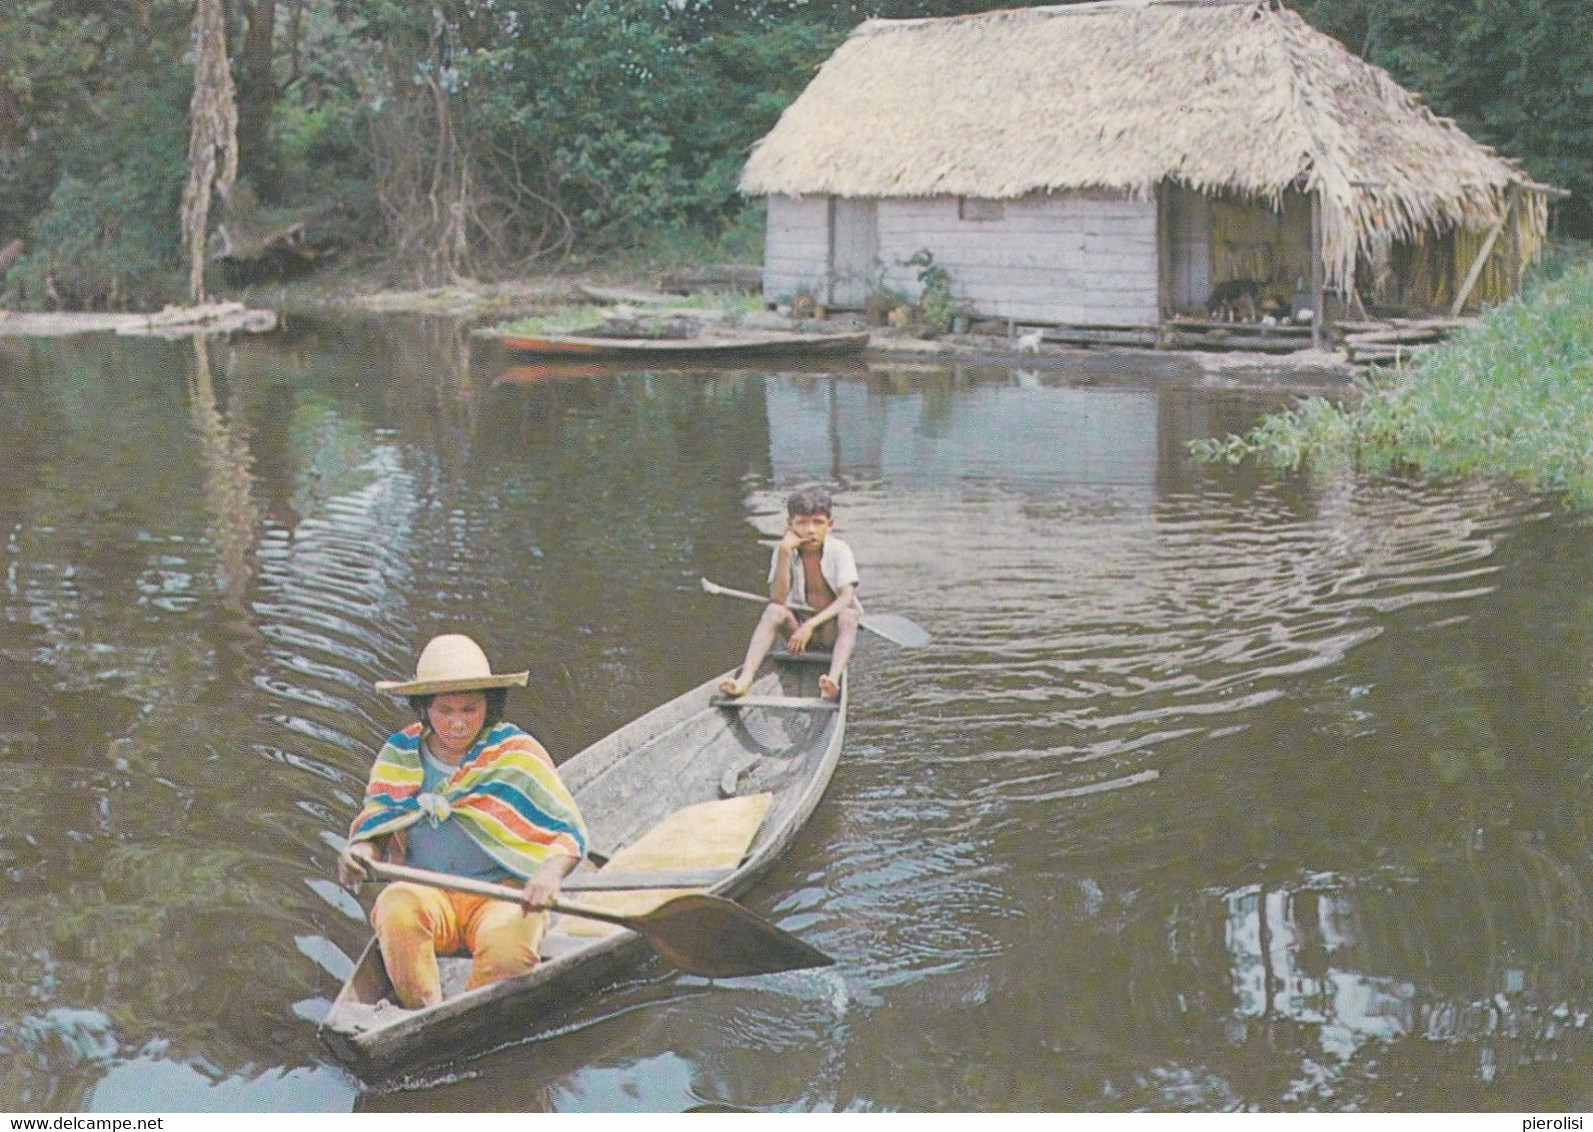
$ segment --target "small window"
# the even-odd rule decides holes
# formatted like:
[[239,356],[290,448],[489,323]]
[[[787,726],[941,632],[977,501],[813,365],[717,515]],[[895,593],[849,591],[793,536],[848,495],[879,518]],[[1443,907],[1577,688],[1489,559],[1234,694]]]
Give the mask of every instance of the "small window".
[[991,199],[959,197],[959,219],[965,221],[980,222],[998,221],[1004,219],[1004,201]]

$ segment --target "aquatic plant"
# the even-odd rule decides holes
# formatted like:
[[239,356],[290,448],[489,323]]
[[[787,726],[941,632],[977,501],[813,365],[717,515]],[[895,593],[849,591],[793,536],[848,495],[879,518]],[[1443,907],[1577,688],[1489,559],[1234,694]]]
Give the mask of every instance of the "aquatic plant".
[[1563,489],[1578,504],[1593,503],[1593,258],[1583,257],[1577,265],[1529,288],[1523,296],[1499,307],[1402,371],[1372,370],[1341,403],[1316,396],[1297,401],[1292,408],[1266,417],[1245,434],[1191,442],[1191,451],[1201,460],[1239,462],[1248,456],[1281,468],[1346,460],[1369,470],[1410,469],[1437,476],[1503,476],[1546,490]]

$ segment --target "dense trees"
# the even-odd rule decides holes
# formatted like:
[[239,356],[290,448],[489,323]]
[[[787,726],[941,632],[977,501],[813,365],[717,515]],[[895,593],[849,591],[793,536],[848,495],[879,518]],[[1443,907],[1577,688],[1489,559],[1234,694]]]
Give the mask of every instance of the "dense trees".
[[[745,229],[746,207],[734,188],[746,152],[850,28],[867,16],[949,15],[990,6],[954,0],[226,0],[226,37],[237,91],[238,209],[256,233],[307,229],[412,281],[491,274],[638,245],[681,246]],[[27,247],[0,287],[9,304],[111,305],[148,303],[182,293],[179,203],[187,173],[188,104],[193,80],[192,0],[12,0],[0,8],[0,248],[20,236]],[[1578,192],[1560,213],[1568,231],[1593,235],[1593,27],[1578,0],[1300,0],[1302,14],[1394,74],[1476,135],[1525,162],[1535,175]]]
[[1437,112],[1453,117],[1472,136],[1523,162],[1538,179],[1572,190],[1573,196],[1559,208],[1562,230],[1584,238],[1593,237],[1593,7],[1577,0],[1307,0],[1293,6],[1309,21],[1372,62],[1389,70],[1403,85],[1419,93]]

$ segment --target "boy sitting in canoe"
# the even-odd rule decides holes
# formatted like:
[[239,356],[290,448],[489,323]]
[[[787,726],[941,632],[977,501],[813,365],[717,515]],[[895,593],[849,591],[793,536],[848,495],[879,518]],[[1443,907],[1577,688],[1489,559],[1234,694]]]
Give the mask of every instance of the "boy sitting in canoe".
[[[788,527],[772,554],[769,576],[770,601],[753,633],[739,674],[719,682],[719,692],[733,698],[746,694],[777,635],[784,635],[787,652],[800,655],[811,642],[832,651],[828,672],[818,679],[822,697],[833,700],[840,696],[840,679],[856,642],[862,611],[856,593],[860,580],[851,547],[830,533],[834,525],[831,495],[815,488],[795,491],[787,500]],[[796,612],[789,604],[808,605],[812,611]]]

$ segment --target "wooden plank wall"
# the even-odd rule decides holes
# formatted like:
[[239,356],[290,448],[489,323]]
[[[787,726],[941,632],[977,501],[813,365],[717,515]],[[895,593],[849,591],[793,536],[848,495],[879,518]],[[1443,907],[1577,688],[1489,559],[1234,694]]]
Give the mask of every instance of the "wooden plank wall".
[[[949,273],[954,296],[982,316],[1041,323],[1151,326],[1159,320],[1157,201],[1104,192],[1076,192],[1002,202],[995,219],[965,219],[956,197],[892,199],[878,201],[878,255],[886,286],[916,300],[919,294],[918,268],[904,262],[925,247]],[[801,289],[821,299],[829,292],[830,213],[825,197],[772,197],[768,199],[763,288],[765,302],[785,301]]]
[[805,290],[822,301],[827,292],[826,281],[830,251],[829,219],[830,211],[827,198],[820,196],[799,197],[772,196],[767,200],[765,253],[763,271],[763,298],[766,303],[788,302],[796,292]]
[[1076,192],[1003,201],[998,219],[962,220],[957,197],[882,200],[879,205],[879,250],[887,285],[915,299],[918,294],[917,268],[903,263],[919,249],[928,248],[949,273],[953,295],[985,316],[1035,322],[1098,325],[1154,325],[1158,319],[1157,205],[1154,198],[1136,200],[1112,192]]

